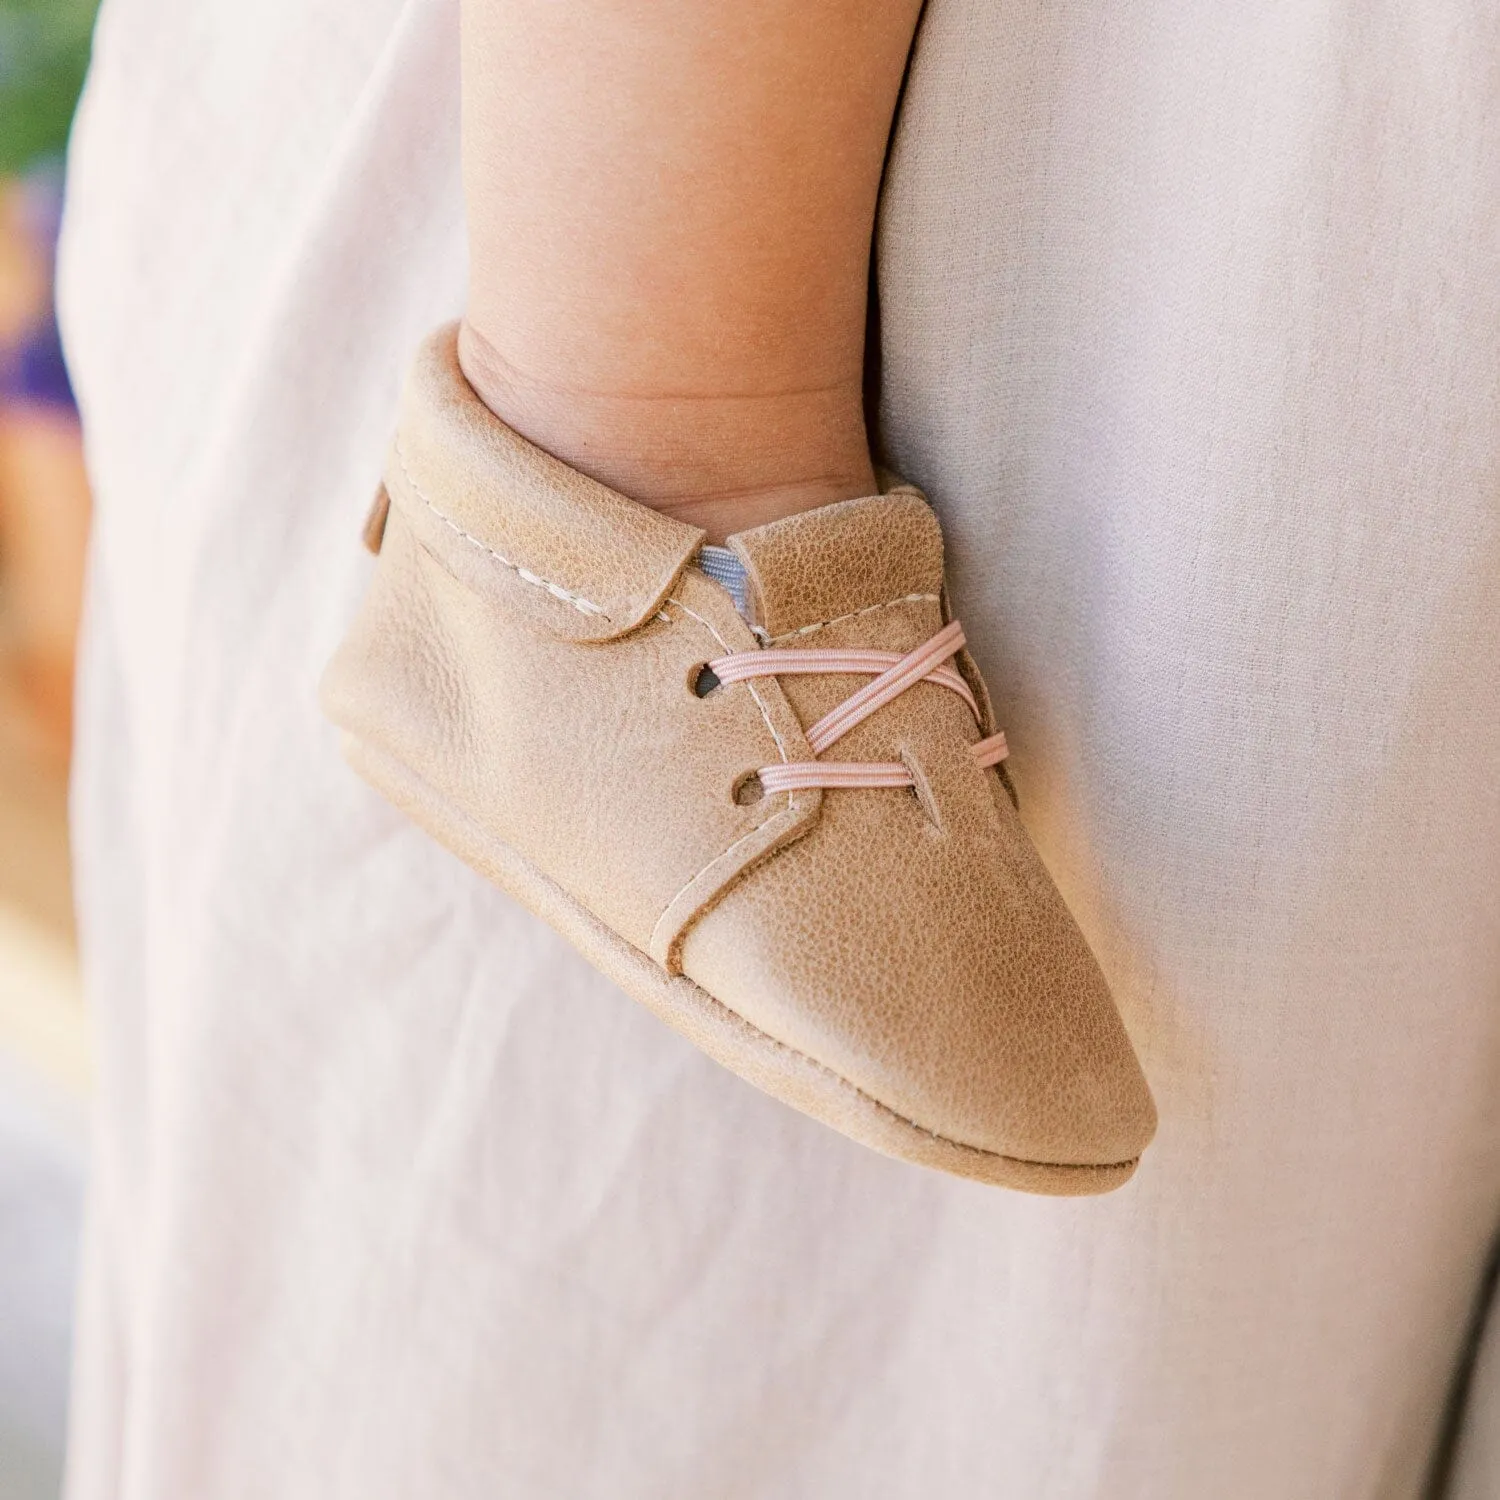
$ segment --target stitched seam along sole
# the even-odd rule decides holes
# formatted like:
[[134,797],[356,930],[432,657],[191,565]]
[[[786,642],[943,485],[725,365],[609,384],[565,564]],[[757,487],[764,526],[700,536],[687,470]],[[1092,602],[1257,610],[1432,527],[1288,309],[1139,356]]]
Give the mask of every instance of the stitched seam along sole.
[[[590,937],[632,967],[646,965],[659,992],[671,989],[690,994],[696,1007],[742,1034],[741,1040],[789,1058],[885,1121],[940,1147],[943,1153],[980,1166],[1011,1167],[1036,1181],[1009,1185],[1074,1194],[1116,1186],[1132,1174],[1139,1158],[1100,1164],[1053,1162],[1006,1155],[943,1135],[901,1114],[827,1065],[761,1030],[685,976],[670,977],[646,955],[608,928],[513,848],[492,837],[402,762],[346,730],[344,752],[356,770],[442,844],[470,863],[468,850],[487,867],[485,873],[543,921],[543,896],[570,909]],[[674,1029],[683,1030],[669,1019],[670,1006],[653,1004],[620,975],[607,976]],[[855,1135],[852,1139],[900,1159],[925,1160]],[[438,823],[464,847],[458,848],[427,822],[436,808],[442,815]],[[947,1168],[993,1183],[1004,1178],[964,1171],[956,1163]],[[824,1117],[813,1116],[846,1135],[851,1134]],[[517,867],[508,881],[501,872],[506,864]],[[723,1057],[713,1059],[733,1072],[740,1072]],[[777,1098],[775,1090],[758,1085]],[[525,880],[513,878],[524,870]]]

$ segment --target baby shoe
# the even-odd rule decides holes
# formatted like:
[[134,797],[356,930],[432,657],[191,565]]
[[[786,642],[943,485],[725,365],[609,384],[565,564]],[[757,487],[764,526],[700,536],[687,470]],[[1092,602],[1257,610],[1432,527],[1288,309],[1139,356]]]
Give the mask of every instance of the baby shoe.
[[426,342],[411,373],[368,541],[380,554],[364,605],[326,674],[321,697],[355,769],[434,837],[554,927],[621,988],[741,1078],[859,1142],[894,1157],[982,1181],[1056,1195],[1103,1192],[1128,1180],[1156,1125],[1153,1101],[1097,963],[1028,838],[1013,804],[989,697],[945,603],[940,524],[920,493],[904,485],[765,525],[729,539],[745,605],[704,567],[703,533],[621,496],[534,447],[492,415],[461,375],[451,326]]

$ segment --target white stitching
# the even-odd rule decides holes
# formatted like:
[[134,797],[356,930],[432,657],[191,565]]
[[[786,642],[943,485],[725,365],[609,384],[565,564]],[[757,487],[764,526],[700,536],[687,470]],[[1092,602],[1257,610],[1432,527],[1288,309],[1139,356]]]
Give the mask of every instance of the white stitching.
[[[768,709],[756,689],[753,681],[747,679],[745,683],[758,707],[776,746],[783,763],[789,763],[789,758],[784,744],[772,721]],[[728,644],[710,622],[682,603],[674,595],[665,602],[675,605],[705,628],[727,655],[732,653]],[[788,808],[796,809],[797,804],[794,792],[788,791]]]
[[423,491],[408,467],[398,438],[393,447],[403,474],[414,492],[433,515],[456,534],[512,571],[524,582],[543,589],[559,600],[569,604],[583,613],[610,619],[606,611],[587,599],[543,578],[526,568],[510,560],[464,529],[436,506]]
[[[656,930],[667,913],[681,896],[712,866],[730,855],[742,844],[761,832],[772,820],[768,819],[753,828],[715,856],[691,876],[663,908],[653,927],[651,941],[654,948]],[[775,727],[765,703],[757,691],[753,679],[744,682],[759,710],[784,764],[790,763],[786,748]],[[669,596],[665,602],[678,608],[704,628],[727,655],[732,654],[730,646],[711,623],[674,596]],[[796,812],[798,808],[795,791],[789,790],[787,794],[787,812]],[[658,611],[658,618],[664,617]]]
[[926,593],[913,593],[851,612],[826,621],[810,624],[774,637],[764,636],[762,632],[757,631],[763,639],[772,644],[813,633],[829,626],[841,623],[881,610],[909,603],[924,602],[940,602],[941,595]]

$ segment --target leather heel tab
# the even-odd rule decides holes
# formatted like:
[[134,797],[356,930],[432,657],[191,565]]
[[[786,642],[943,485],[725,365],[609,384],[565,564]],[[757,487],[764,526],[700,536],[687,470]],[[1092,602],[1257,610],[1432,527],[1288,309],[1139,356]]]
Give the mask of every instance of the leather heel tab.
[[388,490],[383,483],[378,488],[362,529],[362,540],[367,550],[374,555],[380,554],[391,504]]

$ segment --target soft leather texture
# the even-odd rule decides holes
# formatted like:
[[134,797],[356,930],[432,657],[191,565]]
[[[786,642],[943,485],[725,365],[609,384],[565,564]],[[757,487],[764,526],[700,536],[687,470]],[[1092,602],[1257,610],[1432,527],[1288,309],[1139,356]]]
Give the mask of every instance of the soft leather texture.
[[[764,678],[697,695],[691,687],[702,662],[758,644],[725,591],[689,564],[702,535],[615,494],[539,451],[490,415],[462,379],[451,327],[427,341],[409,377],[385,483],[389,498],[374,578],[363,610],[324,679],[324,707],[357,741],[380,749],[667,973],[680,973],[780,1046],[807,1057],[922,1132],[1021,1161],[1088,1167],[1134,1161],[1155,1130],[1152,1100],[1096,962],[1031,845],[998,773],[976,768],[968,746],[994,726],[972,661],[959,664],[980,691],[981,725],[953,692],[923,682],[838,741],[828,759],[905,760],[918,782],[914,790],[797,791],[741,805],[733,793],[748,772],[780,760],[812,760],[803,728],[863,684],[850,676]],[[779,521],[731,539],[748,568],[761,634],[783,643],[909,651],[944,623],[942,533],[920,493],[906,487]]]
[[797,646],[800,638],[863,610],[879,610],[906,596],[936,602],[943,586],[942,539],[929,507],[917,489],[898,483],[881,495],[834,504],[728,539],[747,569],[751,603],[759,624],[773,640],[786,635],[785,646]]
[[[824,760],[905,761],[918,783],[913,791],[828,792],[817,828],[800,844],[742,880],[689,934],[683,954],[686,973],[761,1028],[822,1061],[900,1114],[951,1138],[1027,1160],[1085,1164],[1138,1156],[1155,1128],[1151,1101],[1098,965],[1038,856],[996,772],[977,769],[967,748],[985,732],[955,693],[920,683],[832,746]],[[736,539],[774,642],[815,647],[911,651],[946,623],[942,600],[942,537],[936,516],[918,493],[907,490],[808,512]],[[779,680],[800,721],[810,725],[863,684],[863,677],[789,675]],[[833,583],[853,562],[859,570],[841,590]]]
[[508,431],[474,396],[458,365],[452,325],[421,346],[407,388],[406,416],[392,441],[386,482],[420,541],[461,580],[541,630],[571,640],[600,640],[622,635],[651,618],[684,565],[702,543],[704,533],[622,497]]

